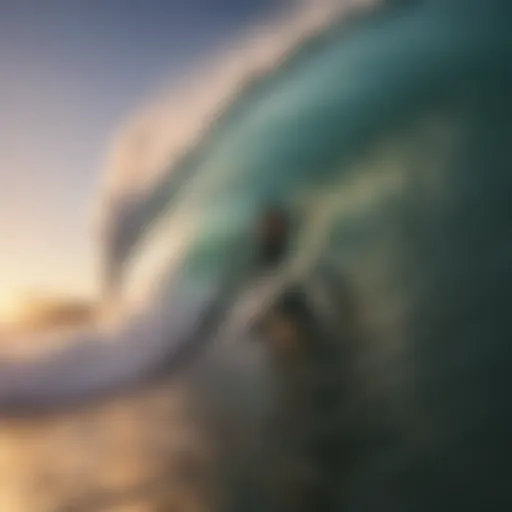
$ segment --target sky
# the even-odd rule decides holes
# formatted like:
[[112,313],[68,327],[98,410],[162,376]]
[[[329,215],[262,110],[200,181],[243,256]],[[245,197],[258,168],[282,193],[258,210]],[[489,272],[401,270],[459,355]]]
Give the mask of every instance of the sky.
[[237,37],[252,23],[269,15],[277,4],[276,0],[5,0],[0,3],[0,316],[27,295],[72,293],[91,295],[96,291],[95,248],[92,230],[92,208],[111,141],[116,132],[131,114],[164,85],[178,81],[196,62]]

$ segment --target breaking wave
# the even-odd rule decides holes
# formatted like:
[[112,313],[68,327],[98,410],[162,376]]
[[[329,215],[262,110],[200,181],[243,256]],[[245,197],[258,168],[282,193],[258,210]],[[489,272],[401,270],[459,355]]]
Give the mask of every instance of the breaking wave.
[[[376,3],[369,0],[320,0],[315,2],[303,1],[257,26],[241,40],[233,42],[217,57],[208,56],[208,61],[169,89],[157,95],[124,126],[114,140],[108,157],[96,215],[100,233],[100,245],[103,252],[119,252],[119,246],[131,244],[125,241],[137,236],[137,231],[158,213],[164,204],[168,205],[172,196],[179,197],[178,190],[189,177],[195,162],[231,124],[243,110],[266,91],[277,80],[281,80],[295,64],[294,56],[308,43],[319,38],[348,13],[356,13]],[[151,247],[143,254],[144,262],[137,267],[143,274],[136,282],[146,282],[153,269],[168,265],[181,241],[177,233],[171,241],[168,236],[152,238]],[[184,233],[188,231],[187,221],[182,219]],[[123,215],[126,209],[131,209],[130,215]]]

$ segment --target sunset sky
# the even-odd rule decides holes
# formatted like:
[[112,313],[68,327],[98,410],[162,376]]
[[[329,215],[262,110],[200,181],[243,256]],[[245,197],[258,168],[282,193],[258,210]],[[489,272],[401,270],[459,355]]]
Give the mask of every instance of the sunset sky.
[[264,16],[279,3],[273,0],[8,0],[0,4],[0,314],[6,314],[28,293],[67,293],[90,294],[96,290],[94,247],[91,228],[91,207],[110,140],[132,111],[149,98],[152,92],[186,73],[194,61],[240,34],[251,21]]

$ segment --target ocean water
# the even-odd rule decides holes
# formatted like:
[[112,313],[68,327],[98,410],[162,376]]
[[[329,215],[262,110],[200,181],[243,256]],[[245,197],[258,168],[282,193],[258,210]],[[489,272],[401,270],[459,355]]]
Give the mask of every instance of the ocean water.
[[[143,187],[131,174],[116,182],[105,203],[104,254],[109,272],[124,270],[137,248],[151,245],[155,220],[165,216],[164,238],[178,240],[174,260],[163,259],[166,275],[149,294],[148,310],[175,311],[183,296],[200,297],[226,276],[230,277],[230,302],[193,357],[162,380],[119,399],[93,404],[84,410],[5,421],[1,449],[3,510],[49,512],[64,510],[208,510],[345,510],[356,511],[503,510],[509,508],[510,346],[509,304],[511,272],[510,143],[512,106],[510,99],[512,42],[504,15],[508,8],[502,1],[471,2],[472,10],[447,2],[395,2],[348,22],[324,19],[309,36],[294,42],[289,56],[270,65],[236,95],[227,94],[227,107],[215,114],[209,130],[194,135],[196,142],[179,146],[179,157]],[[289,249],[269,275],[252,266],[251,222],[270,204],[279,204],[295,221]],[[151,352],[151,328],[139,355]],[[164,339],[174,341],[172,328]]]

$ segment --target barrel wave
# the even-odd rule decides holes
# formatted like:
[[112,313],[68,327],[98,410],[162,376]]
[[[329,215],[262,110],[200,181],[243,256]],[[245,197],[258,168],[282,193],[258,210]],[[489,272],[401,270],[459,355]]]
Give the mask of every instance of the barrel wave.
[[[511,325],[509,315],[512,274],[512,189],[510,141],[512,130],[512,37],[506,20],[511,8],[501,0],[426,2],[385,2],[347,17],[337,2],[325,4],[302,38],[292,29],[276,51],[241,85],[235,71],[214,99],[205,99],[201,113],[181,138],[171,133],[149,149],[141,141],[166,128],[179,131],[180,115],[173,120],[174,106],[159,118],[150,111],[150,129],[132,152],[131,138],[123,139],[102,204],[101,249],[104,259],[105,303],[121,304],[120,313],[109,326],[99,322],[70,341],[67,351],[18,366],[8,362],[0,375],[0,403],[6,412],[61,408],[133,390],[157,375],[180,375],[168,385],[184,392],[206,448],[198,465],[205,469],[196,496],[207,496],[202,510],[339,510],[361,511],[502,510],[510,506],[509,465]],[[157,232],[169,254],[143,302],[134,311],[123,299],[137,254],[153,250]],[[271,206],[292,220],[286,248],[272,264],[262,266],[254,226]],[[131,160],[150,151],[148,160]]]

